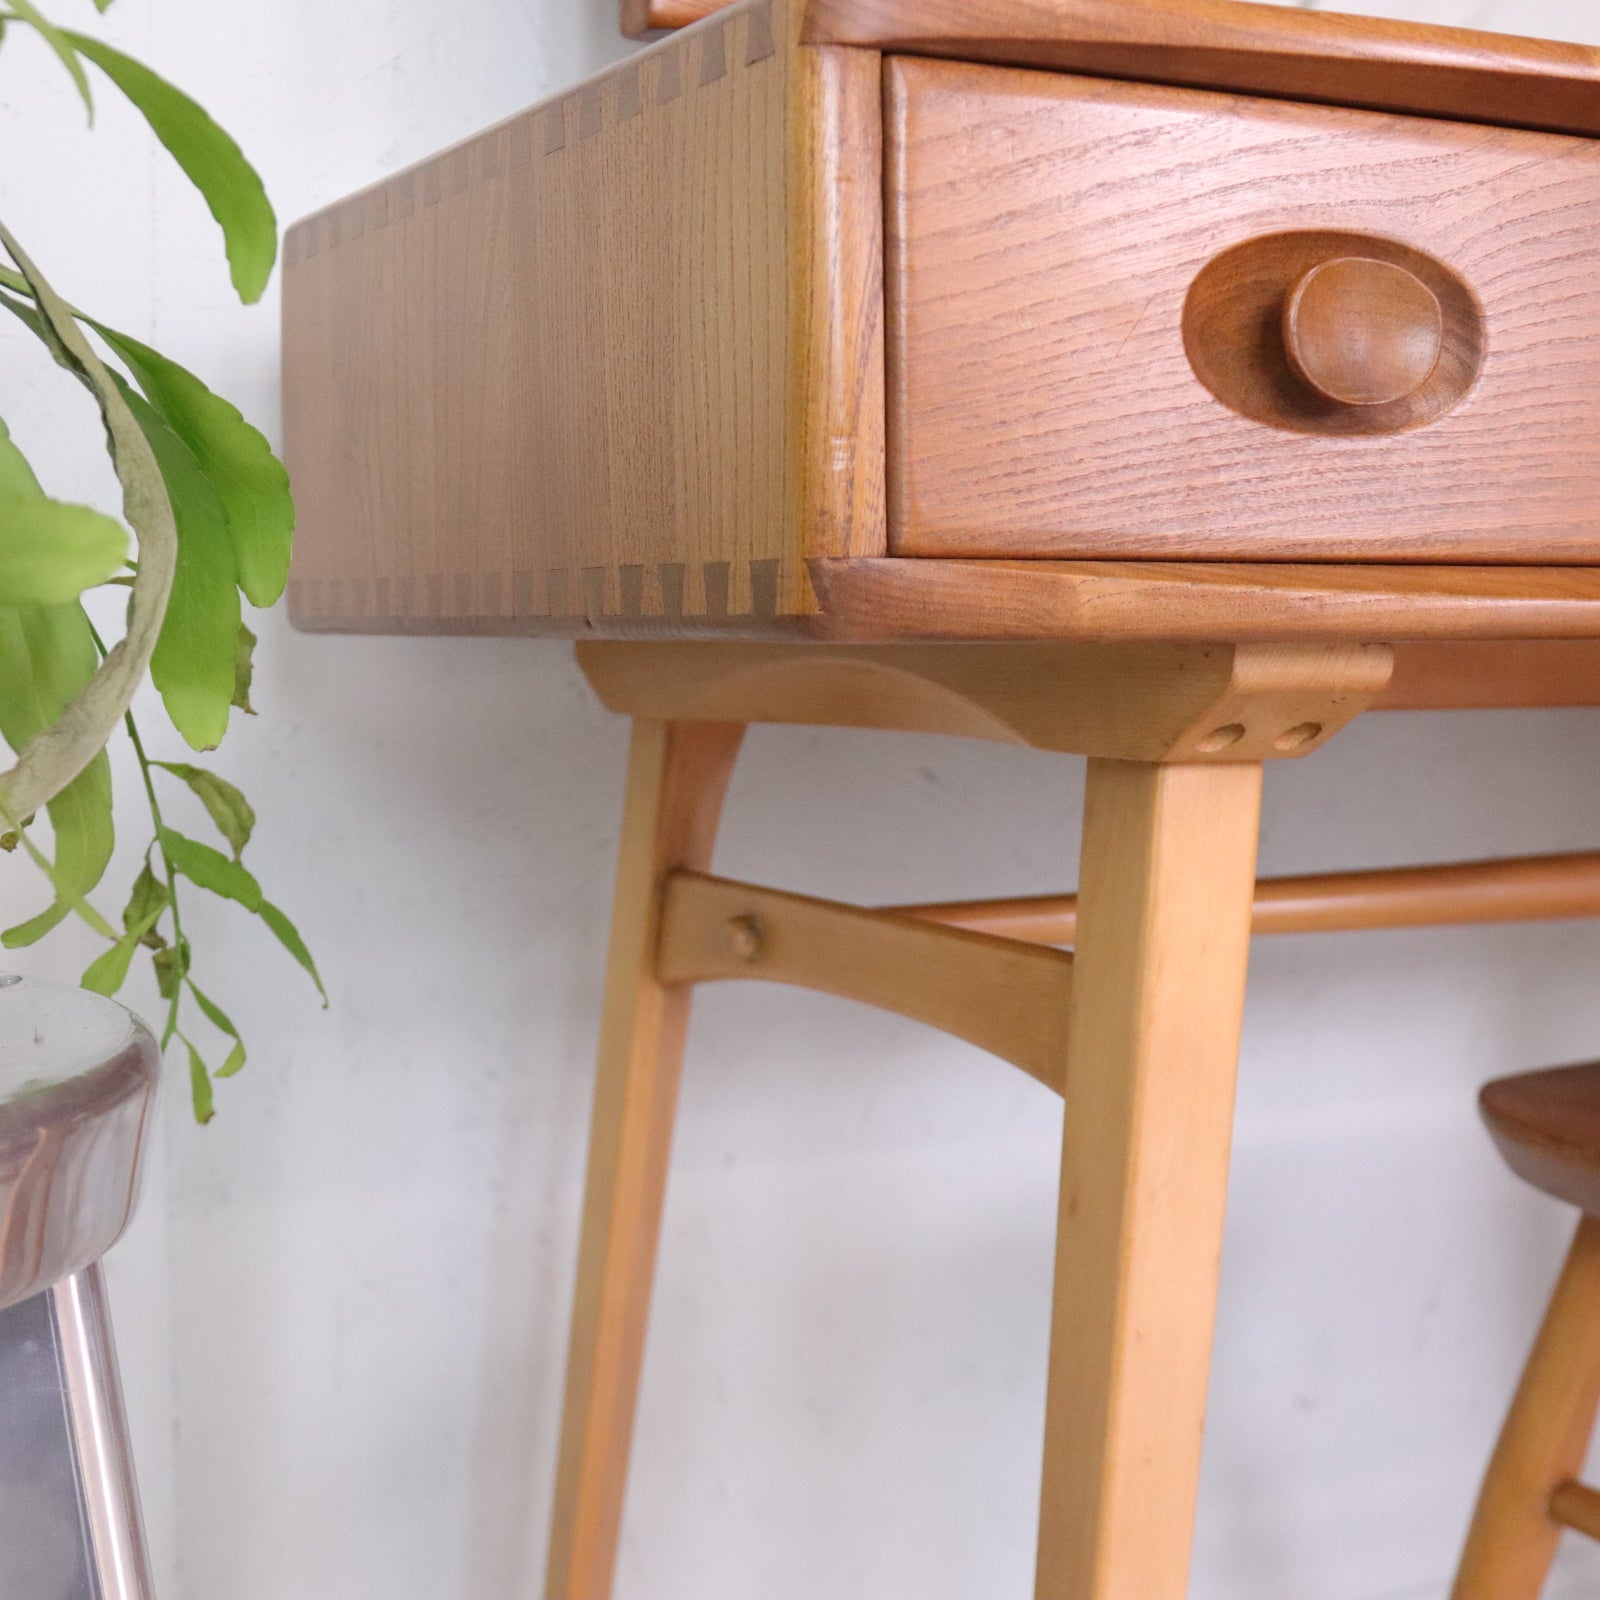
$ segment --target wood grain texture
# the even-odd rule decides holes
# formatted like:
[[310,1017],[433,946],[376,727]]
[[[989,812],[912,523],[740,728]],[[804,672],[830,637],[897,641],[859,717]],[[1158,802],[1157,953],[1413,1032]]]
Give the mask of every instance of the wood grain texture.
[[802,538],[805,548],[845,555],[882,555],[887,549],[885,464],[886,440],[881,61],[876,52],[819,47],[795,52],[790,181],[795,196],[794,349],[788,405],[796,432],[797,469],[804,484]]
[[[1384,567],[1352,564],[1007,562],[870,559],[811,563],[823,612],[795,623],[795,634],[849,641],[975,640],[1188,641],[1389,640],[1396,642],[1396,672],[1373,709],[1413,709],[1600,705],[1600,571],[1587,568]],[[296,618],[302,628],[363,632],[523,634],[529,627],[518,618],[440,617],[399,621],[377,617],[369,586],[357,612]],[[749,619],[731,618],[722,631],[747,635]],[[338,585],[345,606],[355,584]],[[630,630],[607,624],[601,632],[625,634]]]
[[[1600,851],[1478,862],[1307,875],[1257,881],[1250,928],[1253,935],[1503,923],[1600,917]],[[895,915],[1046,945],[1070,946],[1076,938],[1077,896],[1068,894],[886,907]]]
[[1494,1451],[1479,1498],[1452,1593],[1452,1600],[1539,1600],[1558,1541],[1561,1527],[1549,1514],[1552,1493],[1581,1472],[1600,1399],[1600,1222],[1584,1215]]
[[657,975],[666,985],[747,978],[795,985],[866,1003],[941,1029],[1009,1061],[1060,1094],[1066,1079],[1066,1026],[1071,994],[1071,957],[1062,952],[885,913],[689,872],[670,874],[664,889]]
[[[1196,378],[1224,405],[1251,421],[1303,433],[1331,436],[1398,433],[1432,423],[1457,406],[1482,374],[1486,339],[1483,311],[1472,289],[1442,261],[1396,241],[1344,230],[1302,229],[1255,236],[1213,257],[1192,280],[1185,298],[1181,328],[1185,353]],[[1361,395],[1361,386],[1372,374],[1327,368],[1336,343],[1348,351],[1353,335],[1361,364],[1371,366],[1373,340],[1397,286],[1424,320],[1416,370],[1387,392]],[[1336,335],[1324,289],[1341,274],[1350,288]],[[1310,324],[1300,326],[1309,294]]]
[[1245,984],[1261,777],[1259,766],[1165,767],[1093,760],[1089,766],[1081,863],[1081,912],[1067,1053],[1072,1068],[1066,1098],[1036,1595],[1042,1600],[1182,1600],[1187,1588],[1231,1140],[1234,1088]]
[[1600,706],[1600,640],[1512,640],[1508,641],[1401,644],[1395,648],[1396,666],[1389,684],[1373,703],[1376,710],[1463,709]]
[[[1080,640],[1085,641],[1362,639],[1491,641],[1600,639],[1600,569],[1584,567],[1489,567],[1376,565],[1367,563],[990,561],[893,558],[813,562],[812,573],[823,610],[811,630],[838,640]],[[1549,663],[1578,657],[1547,654]]]
[[878,69],[872,52],[799,51],[789,0],[749,0],[643,52],[630,62],[291,229],[285,247],[284,374],[286,452],[302,516],[290,608],[301,627],[440,632],[782,631],[813,608],[806,558],[883,549]]
[[1506,35],[1223,0],[808,0],[804,37],[809,41],[861,45],[894,52],[1087,74],[1592,135],[1600,133],[1600,50],[1580,45],[1523,39]]
[[[1042,73],[897,58],[887,63],[891,551],[899,555],[1448,561],[1586,561],[1600,558],[1600,282],[1580,241],[1600,231],[1600,145],[1588,140]],[[1486,349],[1477,385],[1452,409],[1424,426],[1370,437],[1320,437],[1262,425],[1219,402],[1198,380],[1182,344],[1184,300],[1207,264],[1251,238],[1324,229],[1370,235],[1440,260],[1481,302]]]
[[722,804],[743,731],[739,726],[708,724],[686,727],[636,722],[630,753],[614,902],[545,1594],[547,1600],[607,1600],[611,1592],[691,991],[661,983],[655,973],[661,882],[671,870],[708,868]]
[[649,718],[866,727],[951,734],[1128,761],[1223,763],[1299,758],[1320,747],[1366,707],[1386,682],[1393,661],[1387,648],[1370,646],[1275,646],[947,644],[870,647],[810,644],[615,641],[580,643],[577,661],[597,695],[612,711]]

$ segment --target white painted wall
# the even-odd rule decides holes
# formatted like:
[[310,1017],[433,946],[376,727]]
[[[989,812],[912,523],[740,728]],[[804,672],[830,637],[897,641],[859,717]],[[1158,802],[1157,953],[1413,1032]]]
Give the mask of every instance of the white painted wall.
[[[193,1128],[175,1071],[144,1213],[111,1269],[164,1600],[519,1600],[536,1595],[551,1477],[625,728],[595,707],[560,643],[299,637],[274,618],[263,627],[257,721],[238,726],[221,761],[258,802],[257,871],[315,943],[335,999],[326,1015],[276,946],[225,907],[194,905],[200,972],[245,1028],[255,1054],[208,1131]],[[619,1588],[620,1600],[988,1600],[1030,1592],[1059,1111],[1042,1089],[963,1046],[827,999],[753,987],[705,993],[694,1026]],[[1568,1219],[1502,1173],[1474,1119],[1474,1087],[1490,1074],[1593,1054],[1600,1045],[1600,929],[1560,926],[1260,940],[1255,956],[1194,1596],[1199,1600],[1370,1600],[1441,1596],[1484,1456],[1563,1244]],[[608,0],[118,1],[111,34],[205,96],[261,164],[284,217],[298,216],[535,100],[622,53]],[[1035,891],[1073,881],[1082,764],[981,744],[835,732],[757,730],[735,781],[720,870],[867,900]],[[277,415],[275,312],[231,306],[208,220],[109,96],[92,140],[40,50],[19,37],[0,56],[0,211],[71,295],[188,360],[270,429]],[[1312,762],[1271,768],[1262,863],[1272,873],[1595,845],[1600,838],[1600,713],[1406,715],[1365,719]],[[86,448],[87,408],[10,329],[0,329],[0,409],[59,491],[109,493]],[[1368,11],[1600,41],[1589,0],[1388,0]],[[73,934],[16,964],[72,978],[90,949]],[[143,846],[141,812],[125,765],[118,816],[129,855]],[[1566,1592],[1593,1592],[1600,1563],[1573,1551]],[[11,861],[0,865],[7,911],[34,887]]]

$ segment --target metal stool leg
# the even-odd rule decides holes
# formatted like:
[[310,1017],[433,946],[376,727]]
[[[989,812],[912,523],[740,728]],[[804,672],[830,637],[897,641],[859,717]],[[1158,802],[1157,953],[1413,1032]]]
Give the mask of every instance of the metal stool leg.
[[96,1263],[45,1291],[0,1312],[0,1600],[152,1600],[151,1581],[101,1269]]
[[50,1292],[64,1380],[67,1411],[101,1600],[151,1600],[153,1589],[103,1273],[99,1262],[57,1284]]

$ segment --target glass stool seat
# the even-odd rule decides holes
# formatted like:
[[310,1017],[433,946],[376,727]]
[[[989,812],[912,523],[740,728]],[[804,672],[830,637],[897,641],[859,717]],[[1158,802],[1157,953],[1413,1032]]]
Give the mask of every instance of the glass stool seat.
[[145,1130],[158,1075],[160,1050],[149,1032],[124,1007],[83,991],[0,974],[0,1600],[151,1600],[151,1586],[99,1259],[124,1231],[136,1202]]

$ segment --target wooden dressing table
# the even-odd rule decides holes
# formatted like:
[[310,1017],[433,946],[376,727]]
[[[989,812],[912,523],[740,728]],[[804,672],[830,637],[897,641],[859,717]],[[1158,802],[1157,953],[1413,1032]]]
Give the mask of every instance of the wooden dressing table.
[[[1187,1581],[1250,932],[1600,914],[1600,854],[1255,884],[1261,763],[1305,757],[1372,708],[1600,705],[1600,51],[1209,0],[627,0],[629,31],[674,29],[624,65],[296,225],[285,245],[285,429],[303,523],[290,606],[309,630],[571,635],[596,693],[634,721],[547,1592],[550,1600],[609,1596],[689,996],[696,982],[753,977],[813,986],[923,1019],[1008,1058],[1067,1098],[1036,1594],[1044,1600],[1180,1600]],[[1076,897],[866,911],[710,876],[721,797],[748,722],[926,729],[1089,756],[1080,891]]]

